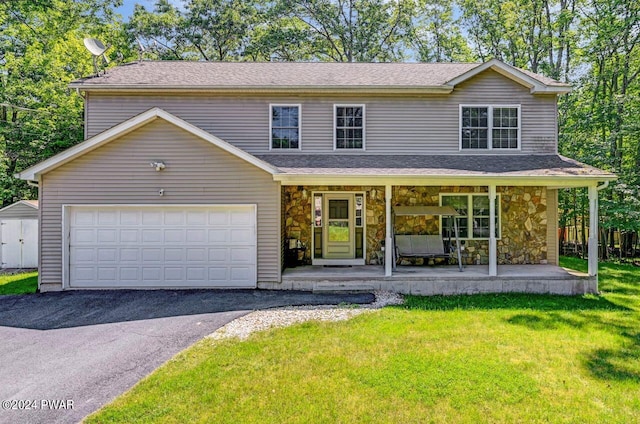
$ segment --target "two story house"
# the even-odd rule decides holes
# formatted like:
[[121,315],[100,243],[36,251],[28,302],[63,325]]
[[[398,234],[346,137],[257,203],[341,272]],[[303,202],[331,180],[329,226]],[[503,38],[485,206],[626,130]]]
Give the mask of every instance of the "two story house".
[[[566,84],[492,60],[485,63],[238,63],[141,61],[116,67],[102,74],[73,82],[70,86],[85,98],[85,141],[18,174],[20,178],[38,183],[40,206],[40,289],[208,287],[231,288],[312,289],[332,275],[349,289],[349,273],[361,272],[355,281],[412,293],[523,291],[577,293],[597,290],[597,190],[616,176],[561,156],[557,152],[557,97],[571,90]],[[591,201],[590,279],[572,279],[566,272],[558,279],[557,189],[564,187],[588,187]],[[428,283],[428,273],[444,268],[422,267],[422,275],[402,274],[403,265],[423,261],[396,257],[394,234],[435,235],[451,240],[454,226],[464,250],[458,259],[469,266],[454,279]],[[313,278],[304,278],[304,269],[282,271],[288,248],[313,267]],[[407,206],[432,207],[424,213],[394,214],[395,209]],[[556,276],[542,284],[543,269]],[[457,216],[437,213],[451,206]],[[529,270],[519,277],[509,270]]]

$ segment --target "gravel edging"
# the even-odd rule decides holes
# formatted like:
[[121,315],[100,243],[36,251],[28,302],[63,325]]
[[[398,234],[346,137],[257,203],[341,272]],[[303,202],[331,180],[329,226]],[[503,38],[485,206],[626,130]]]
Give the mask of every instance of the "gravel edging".
[[245,340],[254,332],[267,330],[273,328],[280,328],[307,321],[343,321],[364,313],[368,313],[389,305],[398,305],[404,303],[404,298],[396,293],[385,291],[374,291],[375,300],[372,304],[360,305],[326,305],[304,306],[292,306],[255,311],[232,321],[206,337],[213,340],[220,340],[234,338]]

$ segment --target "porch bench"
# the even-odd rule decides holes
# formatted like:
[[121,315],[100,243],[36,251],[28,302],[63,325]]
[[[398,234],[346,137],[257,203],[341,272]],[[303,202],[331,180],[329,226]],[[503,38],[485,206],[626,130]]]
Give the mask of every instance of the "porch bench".
[[441,258],[446,259],[446,263],[449,263],[450,254],[445,251],[443,240],[440,235],[395,235],[395,242],[396,256],[398,260],[403,257],[423,258],[426,259]]

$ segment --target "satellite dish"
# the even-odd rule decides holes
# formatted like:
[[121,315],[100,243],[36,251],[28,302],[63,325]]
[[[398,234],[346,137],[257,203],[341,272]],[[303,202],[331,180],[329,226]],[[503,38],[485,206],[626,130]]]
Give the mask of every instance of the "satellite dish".
[[105,52],[112,46],[110,45],[105,46],[100,40],[93,38],[84,38],[84,44],[86,48],[92,55],[93,61],[94,71],[97,76],[98,72],[98,65],[97,60],[100,56],[105,64],[108,64],[109,62],[108,58],[106,57]]

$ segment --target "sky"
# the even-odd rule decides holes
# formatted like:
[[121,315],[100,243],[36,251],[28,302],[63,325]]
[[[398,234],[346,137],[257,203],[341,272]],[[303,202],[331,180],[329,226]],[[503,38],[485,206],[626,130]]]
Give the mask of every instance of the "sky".
[[[123,5],[115,9],[116,13],[122,14],[124,20],[128,21],[133,12],[134,6],[136,4],[140,4],[144,6],[148,11],[152,11],[156,0],[123,0]],[[170,0],[171,3],[177,6],[182,6],[183,2],[182,0]]]

